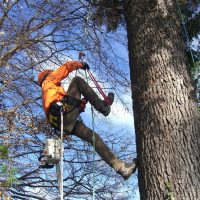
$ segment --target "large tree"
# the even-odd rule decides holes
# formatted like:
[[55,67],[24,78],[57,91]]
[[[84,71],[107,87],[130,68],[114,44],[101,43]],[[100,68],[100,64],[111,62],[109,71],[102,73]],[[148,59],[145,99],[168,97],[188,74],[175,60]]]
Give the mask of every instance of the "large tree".
[[[140,195],[142,200],[169,199],[186,200],[196,200],[200,199],[200,166],[199,162],[200,158],[200,133],[199,114],[196,101],[195,92],[188,68],[188,63],[178,13],[176,0],[133,0],[116,1],[95,1],[97,7],[96,12],[95,19],[101,18],[100,23],[106,22],[101,19],[107,20],[108,30],[115,30],[116,24],[122,20],[121,14],[124,14],[127,29],[130,71],[131,76],[132,94],[136,136],[137,151],[139,163],[138,170],[138,175]],[[105,9],[103,12],[102,5]]]
[[177,14],[176,1],[171,0],[165,1],[161,0],[157,1],[149,1],[127,1],[124,6],[125,10],[125,17],[127,25],[129,56],[132,86],[133,105],[135,116],[135,124],[137,137],[137,149],[139,161],[139,182],[141,199],[163,199],[172,197],[183,200],[186,199],[196,200],[200,198],[200,167],[199,163],[200,157],[200,132],[199,115],[195,98],[195,92],[187,68],[187,63],[185,51],[185,47],[183,42],[180,25]]

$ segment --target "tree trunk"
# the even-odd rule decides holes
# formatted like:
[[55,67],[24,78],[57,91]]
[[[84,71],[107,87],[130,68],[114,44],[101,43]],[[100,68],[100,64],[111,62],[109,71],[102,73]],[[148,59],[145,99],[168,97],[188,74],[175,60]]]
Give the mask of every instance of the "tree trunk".
[[126,0],[124,7],[127,27],[130,68],[132,85],[132,93],[135,122],[137,151],[139,160],[138,175],[141,200],[200,200],[200,132],[199,115],[195,98],[195,94],[191,79],[187,69],[187,62],[185,52],[185,47],[182,38],[180,23],[177,15],[176,0]]

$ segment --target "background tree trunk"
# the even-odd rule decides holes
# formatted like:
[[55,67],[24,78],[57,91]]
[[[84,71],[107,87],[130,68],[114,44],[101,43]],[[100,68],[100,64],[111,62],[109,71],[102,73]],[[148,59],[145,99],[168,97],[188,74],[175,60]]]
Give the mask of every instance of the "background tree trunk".
[[176,2],[173,0],[151,0],[130,0],[125,2],[125,18],[127,26],[128,38],[129,58],[131,74],[133,105],[135,120],[137,150],[139,161],[139,167],[138,171],[141,200],[160,200],[164,199],[189,200],[196,200],[200,199],[200,136],[199,115],[195,99],[194,90],[187,68],[186,58],[183,41],[176,8]]

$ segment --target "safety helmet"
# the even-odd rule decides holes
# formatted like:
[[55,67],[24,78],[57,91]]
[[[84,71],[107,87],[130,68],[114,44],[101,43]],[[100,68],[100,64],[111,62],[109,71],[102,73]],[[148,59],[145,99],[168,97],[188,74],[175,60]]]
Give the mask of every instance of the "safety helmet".
[[52,70],[46,69],[48,70],[45,70],[39,73],[38,76],[38,82],[41,87],[43,82],[50,73],[54,71]]

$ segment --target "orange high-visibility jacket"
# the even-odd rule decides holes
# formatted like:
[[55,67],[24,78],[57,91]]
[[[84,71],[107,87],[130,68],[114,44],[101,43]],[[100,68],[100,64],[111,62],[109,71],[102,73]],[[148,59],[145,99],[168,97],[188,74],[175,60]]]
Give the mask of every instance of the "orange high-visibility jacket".
[[61,81],[67,77],[71,71],[81,68],[82,68],[82,64],[80,62],[76,61],[69,61],[62,65],[56,70],[50,73],[44,81],[43,80],[42,87],[42,95],[43,107],[47,118],[48,120],[49,109],[52,103],[56,102],[62,99],[65,94],[66,96],[66,93],[61,85]]

